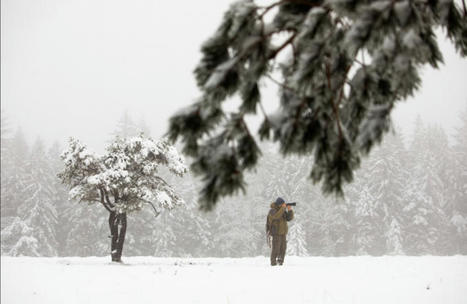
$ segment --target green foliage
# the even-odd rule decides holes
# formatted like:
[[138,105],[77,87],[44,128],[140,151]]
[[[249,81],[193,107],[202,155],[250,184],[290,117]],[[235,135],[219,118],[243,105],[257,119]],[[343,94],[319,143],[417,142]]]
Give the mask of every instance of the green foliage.
[[[368,154],[391,127],[390,115],[395,103],[414,94],[420,85],[419,69],[427,64],[437,68],[442,59],[433,30],[440,25],[463,57],[467,54],[467,20],[465,8],[462,13],[452,0],[427,1],[307,0],[279,1],[264,7],[247,0],[234,2],[227,11],[217,31],[201,46],[202,57],[194,72],[202,95],[199,101],[171,116],[168,134],[171,140],[181,139],[186,153],[194,158],[193,169],[204,181],[201,197],[202,208],[211,209],[222,196],[231,195],[244,188],[244,172],[254,168],[260,155],[255,139],[244,120],[244,115],[256,113],[261,104],[260,82],[266,78],[275,78],[280,71],[281,79],[273,81],[279,84],[280,106],[273,114],[263,112],[264,120],[258,131],[259,137],[279,142],[282,154],[315,155],[311,175],[314,183],[322,182],[322,192],[342,195],[342,185],[352,181],[354,171],[360,164],[361,157]],[[226,114],[221,104],[237,93],[242,101],[233,114]]]

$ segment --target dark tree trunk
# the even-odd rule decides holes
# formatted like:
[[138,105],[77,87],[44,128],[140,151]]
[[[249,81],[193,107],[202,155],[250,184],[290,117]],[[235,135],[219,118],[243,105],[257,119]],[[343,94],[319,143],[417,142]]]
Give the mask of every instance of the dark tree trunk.
[[114,211],[111,211],[109,215],[109,225],[111,236],[111,253],[112,261],[121,262],[122,251],[125,238],[127,224],[127,220],[126,213],[122,213],[118,214]]
[[118,220],[118,229],[117,250],[117,257],[118,261],[121,261],[123,246],[125,239],[127,224],[127,218],[126,213],[122,213],[117,216]]

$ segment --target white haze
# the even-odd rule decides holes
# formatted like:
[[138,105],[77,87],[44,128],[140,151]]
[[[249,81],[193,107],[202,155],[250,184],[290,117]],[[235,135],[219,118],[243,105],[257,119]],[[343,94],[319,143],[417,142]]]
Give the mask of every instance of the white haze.
[[[191,103],[198,95],[192,71],[200,57],[199,47],[214,31],[232,0],[188,1],[162,1],[140,0],[129,1],[111,0],[3,0],[1,6],[1,102],[5,117],[10,121],[12,127],[21,126],[30,141],[38,136],[49,142],[57,140],[63,144],[67,137],[74,136],[101,150],[125,110],[136,120],[144,119],[149,126],[154,137],[159,137],[166,131],[168,118],[178,109]],[[446,64],[437,71],[427,67],[423,71],[423,85],[416,97],[399,105],[393,116],[395,122],[407,133],[411,131],[413,123],[418,114],[426,122],[441,124],[451,134],[456,126],[459,112],[466,108],[467,92],[464,87],[467,76],[467,61],[456,54],[452,45],[444,39],[439,40]],[[277,105],[276,87],[268,86],[264,101],[269,111],[273,111]]]

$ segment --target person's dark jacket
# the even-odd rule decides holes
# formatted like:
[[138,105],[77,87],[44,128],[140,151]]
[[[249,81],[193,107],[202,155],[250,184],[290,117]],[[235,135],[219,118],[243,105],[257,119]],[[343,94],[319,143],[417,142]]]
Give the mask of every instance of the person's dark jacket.
[[293,219],[294,215],[293,210],[286,211],[286,207],[282,207],[272,202],[271,208],[268,214],[267,219],[266,228],[266,232],[271,235],[286,235],[288,232],[288,226],[287,222]]

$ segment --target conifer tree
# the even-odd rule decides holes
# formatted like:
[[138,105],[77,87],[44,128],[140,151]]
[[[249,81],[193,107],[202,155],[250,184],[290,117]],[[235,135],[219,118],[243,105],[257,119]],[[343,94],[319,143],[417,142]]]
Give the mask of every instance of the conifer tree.
[[426,168],[431,175],[428,181],[427,190],[429,195],[433,197],[435,216],[431,225],[437,230],[438,238],[431,251],[441,255],[452,254],[456,251],[455,238],[452,232],[452,225],[451,220],[452,214],[449,206],[455,201],[456,191],[455,187],[456,181],[456,173],[461,169],[454,166],[455,158],[452,146],[448,141],[448,137],[444,130],[438,125],[433,125],[428,128],[428,138],[430,147],[429,152],[429,162]]
[[1,255],[18,256],[41,256],[41,252],[39,250],[39,246],[38,241],[33,235],[33,228],[28,225],[25,221],[18,216],[11,217],[2,217],[2,225],[6,225],[1,231]]
[[311,233],[311,239],[309,238],[307,243],[312,245],[313,250],[312,255],[335,256],[343,256],[356,253],[348,233],[351,227],[349,220],[353,211],[349,206],[342,201],[335,201],[321,197],[314,208],[314,211],[311,215],[312,220]]
[[27,184],[26,182],[27,172],[26,165],[28,158],[28,147],[21,128],[17,129],[14,135],[10,138],[9,129],[9,124],[2,111],[2,134],[1,171],[1,229],[1,253],[7,255],[26,255],[39,256],[37,239],[32,236],[33,229],[24,220],[24,214],[19,213],[19,208],[28,197],[26,191]]
[[7,200],[7,197],[5,185],[11,182],[10,177],[11,171],[13,167],[11,163],[11,159],[14,154],[10,151],[11,132],[9,122],[2,108],[1,115],[1,136],[0,159],[1,175],[0,177],[2,186],[1,189],[1,202],[2,200],[1,209],[1,213],[3,217],[5,210],[7,214],[12,211],[8,211],[5,205]]
[[175,188],[179,194],[185,199],[186,205],[179,208],[174,212],[172,222],[177,239],[176,240],[177,255],[182,256],[195,256],[205,254],[211,250],[214,245],[211,239],[211,227],[209,222],[200,211],[197,204],[198,198],[197,187],[193,178],[189,173],[175,186]]
[[137,136],[141,133],[141,131],[138,127],[133,121],[128,111],[124,111],[124,112],[121,117],[117,123],[117,125],[116,130],[112,133],[113,137],[117,137],[126,138]]
[[159,229],[153,231],[152,235],[155,241],[155,250],[152,255],[163,257],[169,257],[175,255],[176,245],[176,236],[174,232],[173,228],[171,224],[171,216],[168,214],[160,219]]
[[8,254],[13,255],[56,256],[58,245],[56,237],[57,213],[52,201],[52,187],[53,173],[50,169],[49,164],[42,141],[38,139],[32,148],[30,153],[24,161],[24,171],[21,177],[22,193],[22,200],[17,202],[16,216],[7,229],[2,230],[2,237],[6,238],[9,245]]
[[95,204],[83,203],[79,203],[72,201],[68,201],[68,206],[60,214],[59,228],[63,235],[60,239],[61,245],[60,251],[62,256],[102,256],[108,254],[110,247],[108,243],[109,235],[109,225],[106,217],[107,213],[103,208],[96,208]]
[[[405,222],[407,217],[403,210],[406,203],[404,199],[404,193],[403,191],[409,177],[409,172],[405,161],[406,157],[406,151],[401,138],[397,132],[386,136],[381,146],[375,149],[367,163],[368,167],[366,176],[368,177],[367,185],[374,199],[375,210],[377,214],[374,223],[377,241],[379,247],[378,254],[383,254],[386,252],[394,252],[394,233],[396,233],[396,228],[402,229],[401,225]],[[401,254],[401,249],[395,252]],[[391,238],[387,238],[391,235]]]
[[66,248],[68,236],[67,237],[67,232],[71,229],[70,226],[74,219],[72,215],[67,211],[70,207],[70,203],[68,199],[68,192],[66,188],[57,177],[58,173],[63,170],[63,163],[60,158],[62,150],[58,142],[54,142],[47,152],[47,159],[51,172],[53,178],[51,180],[51,201],[57,212],[57,218],[56,239],[58,243],[58,255],[64,255],[65,251],[72,252]]
[[38,247],[38,251],[44,256],[56,256],[58,247],[56,230],[58,217],[55,205],[53,201],[54,197],[54,193],[53,184],[56,177],[50,166],[49,160],[47,157],[44,144],[39,137],[32,147],[27,165],[27,175],[25,192],[28,198],[19,207],[19,213],[27,224],[33,229],[32,236],[37,239]]
[[0,133],[1,147],[0,146],[1,151],[1,155],[2,163],[4,158],[4,153],[7,149],[9,142],[11,138],[11,126],[7,117],[4,110],[2,108],[0,113],[1,117]]
[[308,256],[309,254],[307,249],[306,238],[306,233],[303,228],[302,224],[299,217],[297,216],[294,223],[291,226],[288,234],[287,253],[288,255],[303,256]]
[[273,155],[268,158],[267,162],[269,162],[266,183],[266,187],[263,192],[263,198],[269,198],[272,202],[278,197],[282,197],[291,202],[294,201],[303,200],[306,194],[309,190],[307,181],[309,166],[311,159],[303,157],[291,156],[282,158],[278,155]]
[[453,150],[456,171],[455,175],[455,180],[453,181],[455,197],[454,197],[452,202],[446,206],[447,211],[450,217],[450,221],[454,228],[452,232],[455,237],[455,242],[458,247],[454,249],[456,253],[467,254],[467,106],[459,116],[461,123],[455,135],[455,143]]
[[[198,101],[176,113],[170,118],[169,135],[172,140],[182,139],[184,152],[194,158],[193,171],[202,176],[204,182],[200,199],[204,208],[209,209],[222,197],[244,189],[244,172],[255,167],[260,156],[260,149],[245,119],[246,115],[255,114],[260,108],[265,120],[258,131],[261,138],[278,141],[282,154],[314,154],[311,176],[314,182],[322,182],[322,192],[342,194],[342,184],[352,181],[354,170],[359,166],[362,155],[366,155],[390,128],[390,115],[397,102],[415,94],[421,83],[419,71],[422,66],[428,65],[437,68],[442,61],[442,55],[437,44],[434,29],[441,26],[462,57],[467,55],[467,10],[461,11],[453,0],[424,1],[296,0],[277,1],[263,7],[250,0],[235,1],[226,12],[220,25],[212,36],[201,47],[202,57],[194,72],[197,84],[202,93]],[[278,84],[280,103],[276,112],[268,114],[261,104],[261,81],[271,79]],[[240,106],[231,113],[224,113],[223,102],[236,94],[240,96]]]
[[25,184],[27,172],[26,164],[28,157],[28,147],[21,128],[18,128],[6,147],[2,147],[6,149],[2,154],[2,170],[1,212],[2,216],[13,216],[17,215],[17,208],[23,203],[27,197],[25,190],[27,185]]
[[248,241],[254,239],[255,231],[253,227],[246,227],[244,224],[252,222],[251,212],[248,209],[249,203],[247,199],[243,197],[233,198],[225,198],[223,205],[215,209],[213,213],[214,219],[211,228],[216,232],[213,236],[213,242],[215,245],[214,252],[215,256],[226,257],[237,257],[248,256],[255,252],[257,243]]
[[149,137],[151,136],[151,132],[149,126],[148,126],[144,117],[141,117],[137,126],[137,128],[139,132],[144,134],[145,136]]
[[379,241],[383,231],[381,225],[379,225],[381,218],[377,211],[380,204],[378,200],[374,197],[372,192],[368,189],[368,185],[364,185],[358,200],[354,202],[355,213],[354,214],[355,218],[354,225],[354,239],[356,254],[362,255],[366,255],[370,254],[375,255],[380,255],[382,250],[381,245]]
[[403,242],[402,232],[401,227],[399,223],[395,217],[393,217],[392,221],[391,221],[389,230],[386,232],[387,242],[388,254],[397,255],[403,255],[404,253],[402,244]]
[[162,218],[162,214],[158,216],[156,221],[153,212],[148,208],[144,208],[136,214],[128,214],[128,221],[129,223],[126,234],[126,243],[128,244],[126,248],[127,255],[145,256],[154,255],[155,251],[159,249],[156,244],[156,240],[160,237],[160,233],[162,233],[161,224],[163,220]]
[[438,243],[443,241],[446,236],[441,234],[446,227],[446,222],[442,206],[444,202],[443,194],[447,185],[441,177],[439,167],[439,160],[443,158],[445,154],[449,155],[449,149],[446,138],[440,138],[437,136],[441,134],[445,137],[444,133],[436,133],[432,127],[423,125],[421,121],[417,120],[414,134],[414,138],[409,149],[410,161],[410,178],[408,178],[404,189],[404,198],[405,202],[402,210],[407,217],[404,227],[405,231],[404,248],[405,252],[409,254],[425,254],[435,251]]

